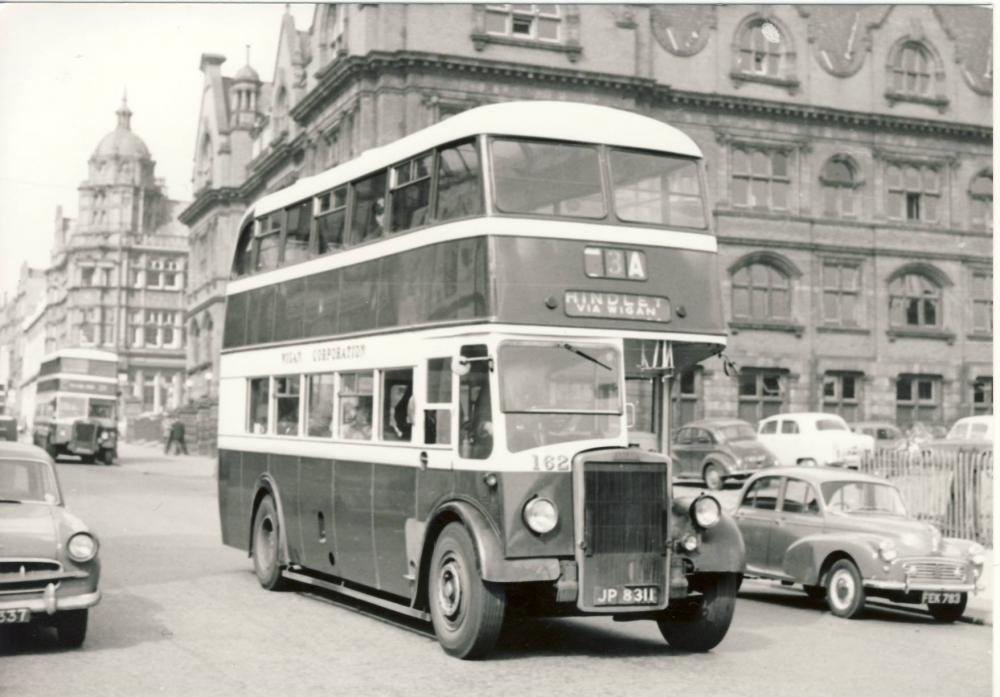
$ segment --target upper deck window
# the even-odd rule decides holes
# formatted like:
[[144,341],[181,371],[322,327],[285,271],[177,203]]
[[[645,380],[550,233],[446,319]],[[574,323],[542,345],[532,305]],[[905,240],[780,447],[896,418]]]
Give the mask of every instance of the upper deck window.
[[379,238],[383,235],[385,222],[385,201],[387,172],[382,170],[366,178],[360,180],[352,184],[354,195],[351,228],[352,245]]
[[307,200],[298,203],[286,209],[287,232],[284,243],[283,263],[293,263],[307,259],[309,255],[310,217],[310,208],[311,202]]
[[477,147],[474,142],[466,142],[440,149],[438,157],[437,182],[437,205],[436,214],[437,220],[442,221],[477,215],[481,215],[483,211],[483,199],[480,184],[480,165]]
[[277,268],[279,253],[283,211],[279,211],[260,219],[260,226],[258,234],[259,244],[257,253],[256,270],[261,271]]
[[595,146],[513,139],[494,139],[492,143],[493,168],[495,184],[496,207],[500,212],[599,219],[606,216],[605,199],[602,186],[599,152]]
[[251,268],[253,247],[255,239],[253,234],[254,228],[254,221],[250,220],[245,224],[240,233],[237,243],[237,247],[233,265],[232,273],[234,277],[244,276],[250,272]]
[[347,185],[325,192],[316,198],[316,222],[319,254],[323,254],[344,248],[347,217]]
[[431,189],[431,177],[433,166],[433,153],[426,153],[393,167],[392,199],[391,232],[397,232],[424,225],[427,221]]
[[698,228],[705,229],[706,221],[696,160],[667,155],[614,149],[610,154],[611,177],[616,215],[623,221]]

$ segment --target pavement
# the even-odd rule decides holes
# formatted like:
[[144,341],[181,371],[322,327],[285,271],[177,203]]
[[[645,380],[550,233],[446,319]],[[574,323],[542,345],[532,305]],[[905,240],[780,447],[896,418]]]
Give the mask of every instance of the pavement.
[[[195,454],[187,455],[163,454],[163,444],[151,441],[119,443],[119,466],[126,470],[154,476],[191,477],[216,477],[217,461],[215,457]],[[997,569],[994,549],[986,549],[986,561],[979,584],[984,589],[969,598],[963,622],[992,626],[995,602],[994,593],[994,581]],[[735,497],[730,497],[728,488],[720,496],[725,507],[731,498],[735,503]],[[907,607],[885,602],[895,608]]]

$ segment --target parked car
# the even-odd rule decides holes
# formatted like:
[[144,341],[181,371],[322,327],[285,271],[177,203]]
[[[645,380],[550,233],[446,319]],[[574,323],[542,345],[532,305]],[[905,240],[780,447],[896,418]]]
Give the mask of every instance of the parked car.
[[852,433],[843,419],[839,415],[823,413],[793,413],[771,416],[758,423],[758,438],[777,458],[781,465],[830,466],[841,466],[857,469],[865,453],[874,453],[874,439],[868,435]]
[[953,622],[962,616],[970,593],[976,592],[985,561],[983,546],[971,541],[943,537],[936,527],[908,516],[898,489],[885,479],[841,469],[778,468],[753,475],[745,485],[735,516],[746,546],[746,576],[779,580],[785,583],[800,584],[811,598],[825,598],[833,615],[852,619],[860,614],[868,597],[882,597],[898,603],[925,604],[936,621]]
[[45,451],[33,445],[1,442],[0,447],[0,596],[0,624],[45,623],[55,625],[59,643],[66,647],[78,647],[83,643],[87,630],[89,609],[100,601],[99,580],[98,539],[82,521],[66,509],[53,461]]
[[675,478],[691,478],[703,480],[708,488],[714,490],[722,489],[726,480],[743,479],[761,468],[776,465],[776,460],[773,454],[759,442],[752,426],[746,422],[734,419],[708,419],[687,423],[674,434],[671,443],[671,449],[674,461],[673,472]]
[[873,437],[875,450],[906,451],[909,446],[909,441],[901,429],[891,422],[879,421],[863,421],[849,424],[852,432],[867,435]]
[[4,415],[0,415],[0,441],[17,441],[18,437],[18,429],[16,419],[12,416]]

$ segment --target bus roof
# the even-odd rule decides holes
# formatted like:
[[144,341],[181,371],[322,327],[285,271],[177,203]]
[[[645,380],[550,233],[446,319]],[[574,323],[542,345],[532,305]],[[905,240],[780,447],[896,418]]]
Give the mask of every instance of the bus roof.
[[59,358],[72,358],[103,361],[117,362],[118,359],[116,353],[94,349],[78,348],[62,348],[41,358],[43,363]]
[[678,129],[653,118],[627,111],[603,106],[571,102],[545,101],[517,101],[487,105],[471,109],[383,146],[368,150],[348,162],[310,177],[304,178],[288,187],[261,198],[252,209],[252,216],[258,217],[293,204],[320,192],[389,166],[443,144],[482,134],[523,137],[605,144],[623,147],[666,152],[691,157],[701,157],[701,150],[690,137]]

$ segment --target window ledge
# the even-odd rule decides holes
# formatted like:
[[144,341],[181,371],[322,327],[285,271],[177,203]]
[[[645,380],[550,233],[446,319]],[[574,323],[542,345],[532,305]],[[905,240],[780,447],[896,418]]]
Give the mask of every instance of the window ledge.
[[967,335],[966,339],[973,341],[982,341],[993,342],[993,333],[978,332],[974,332]]
[[819,333],[833,333],[859,335],[870,335],[870,330],[858,327],[854,327],[833,325],[824,325],[816,327],[816,331]]
[[933,328],[899,328],[892,328],[886,332],[890,342],[900,338],[912,338],[938,340],[946,341],[950,345],[954,343],[956,337],[954,333],[943,329]]
[[804,326],[789,321],[771,320],[757,320],[735,319],[730,321],[728,326],[733,334],[738,334],[740,330],[774,331],[779,332],[793,333],[799,339],[804,332]]
[[551,42],[538,39],[526,39],[495,35],[475,31],[471,36],[475,50],[482,51],[490,44],[547,50],[565,54],[570,62],[574,63],[578,61],[582,52],[582,46],[576,43]]
[[937,108],[939,112],[944,112],[949,104],[949,100],[945,97],[929,97],[898,92],[887,90],[884,96],[891,105],[901,102],[905,102],[921,104]]
[[784,78],[741,72],[734,70],[729,75],[737,87],[744,82],[753,82],[765,84],[783,88],[788,90],[789,94],[794,95],[798,90],[800,86],[799,80],[792,78]]

